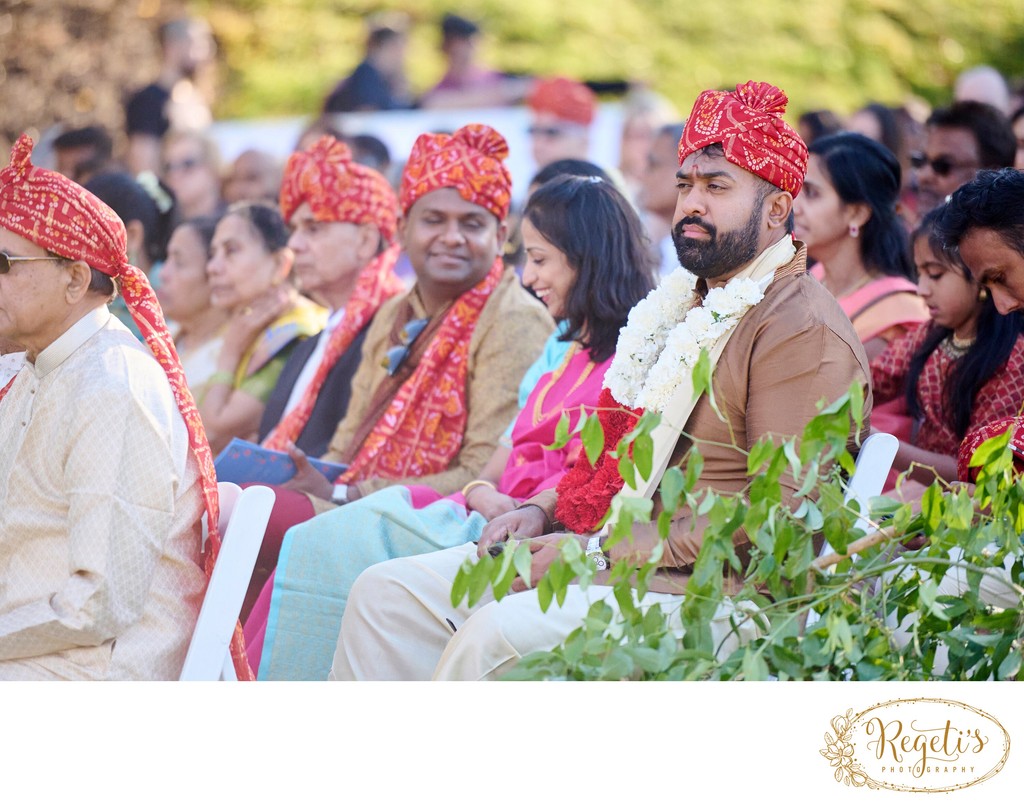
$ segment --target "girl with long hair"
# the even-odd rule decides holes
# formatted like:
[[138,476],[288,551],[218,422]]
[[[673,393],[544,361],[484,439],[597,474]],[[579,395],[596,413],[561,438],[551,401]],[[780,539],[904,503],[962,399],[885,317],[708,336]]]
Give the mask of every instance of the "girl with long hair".
[[919,274],[918,289],[932,319],[890,344],[871,364],[873,391],[876,404],[903,398],[914,424],[910,440],[901,440],[893,470],[910,472],[908,476],[928,485],[937,476],[950,482],[957,478],[957,452],[966,434],[992,421],[1018,414],[1024,404],[1024,316],[1018,312],[1000,315],[986,289],[978,285],[968,270],[945,251],[934,227],[942,208],[928,213],[912,235],[914,260]]

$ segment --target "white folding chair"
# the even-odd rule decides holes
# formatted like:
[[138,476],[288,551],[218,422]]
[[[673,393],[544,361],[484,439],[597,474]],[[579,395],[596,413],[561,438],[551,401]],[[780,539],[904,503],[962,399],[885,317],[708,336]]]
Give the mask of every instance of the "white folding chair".
[[[845,502],[857,501],[861,515],[853,526],[868,533],[870,529],[867,517],[871,497],[880,495],[898,450],[899,440],[891,434],[878,432],[871,435],[863,441],[855,463],[855,472],[848,482]],[[819,556],[823,558],[834,551],[826,541]]]
[[179,680],[235,680],[234,672],[229,653],[229,646],[276,497],[274,491],[265,486],[254,486],[242,490],[232,483],[218,483],[221,508],[219,523],[222,539],[221,547],[207,590]]
[[[853,527],[867,532],[871,531],[867,516],[869,511],[870,498],[881,494],[898,449],[899,441],[894,435],[879,432],[869,436],[862,444],[855,463],[855,471],[848,483],[845,498],[846,503],[853,501],[858,502],[860,515]],[[834,552],[833,548],[825,541],[818,557],[823,559]],[[810,611],[806,621],[806,628],[818,621],[818,613]]]

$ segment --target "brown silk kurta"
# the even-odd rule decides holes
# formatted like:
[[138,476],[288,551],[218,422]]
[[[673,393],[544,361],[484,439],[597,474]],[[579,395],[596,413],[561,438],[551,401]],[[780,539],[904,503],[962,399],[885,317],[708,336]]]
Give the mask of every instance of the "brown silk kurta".
[[[806,248],[801,245],[793,261],[778,270],[762,301],[748,312],[732,335],[716,367],[713,382],[717,402],[728,423],[721,421],[705,395],[698,401],[684,429],[699,441],[704,464],[697,488],[708,487],[722,493],[736,493],[748,487],[747,455],[730,447],[735,444],[747,451],[768,432],[783,438],[799,434],[818,411],[816,404],[823,399],[831,403],[845,393],[854,379],[863,385],[867,397],[865,413],[871,413],[868,360],[850,322],[832,296],[816,281],[806,274]],[[706,519],[683,508],[675,516],[661,563],[665,571],[650,582],[651,591],[682,594],[688,578],[687,571],[699,551]],[[654,525],[634,525],[633,536],[638,548],[653,546],[659,540]],[[555,493],[551,491],[533,499],[553,520]],[[691,442],[683,437],[676,446],[671,465],[678,464]],[[610,548],[613,560],[631,551],[627,541]],[[784,499],[798,490],[791,477],[782,478]],[[742,559],[747,542],[745,535],[738,534],[735,539]],[[661,510],[660,501],[655,498],[655,515]]]

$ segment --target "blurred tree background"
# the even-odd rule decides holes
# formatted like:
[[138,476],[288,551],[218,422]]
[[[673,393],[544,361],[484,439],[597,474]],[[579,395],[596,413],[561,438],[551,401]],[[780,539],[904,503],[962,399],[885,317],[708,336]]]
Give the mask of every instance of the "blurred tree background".
[[790,118],[809,109],[830,108],[846,114],[871,99],[895,105],[915,96],[933,104],[947,102],[954,76],[968,65],[990,63],[1014,81],[1024,77],[1024,1],[1010,0],[728,0],[711,5],[661,0],[483,0],[392,2],[363,0],[0,0],[0,141],[26,129],[41,130],[56,122],[78,125],[98,121],[119,132],[123,126],[122,102],[126,92],[151,80],[159,67],[155,34],[158,24],[186,9],[205,17],[213,27],[220,49],[214,108],[218,119],[316,114],[326,93],[362,59],[366,17],[381,11],[406,11],[412,24],[407,71],[414,91],[430,87],[442,74],[437,21],[449,10],[479,21],[486,33],[483,57],[492,67],[519,74],[565,74],[588,80],[628,79],[646,83],[686,110],[699,90],[754,78],[778,83],[791,96]]

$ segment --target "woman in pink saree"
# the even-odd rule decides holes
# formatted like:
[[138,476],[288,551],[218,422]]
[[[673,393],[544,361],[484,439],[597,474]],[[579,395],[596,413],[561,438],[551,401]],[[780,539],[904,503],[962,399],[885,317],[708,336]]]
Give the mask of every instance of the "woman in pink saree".
[[[251,663],[258,663],[260,680],[324,680],[328,674],[350,586],[366,567],[388,559],[434,551],[477,540],[488,520],[509,511],[542,490],[555,486],[582,450],[578,434],[561,449],[549,449],[563,413],[569,415],[570,432],[581,411],[594,409],[621,329],[631,308],[652,289],[654,269],[635,210],[611,184],[596,178],[558,177],[531,195],[522,221],[527,260],[522,279],[563,324],[552,339],[570,343],[558,365],[541,376],[512,427],[478,479],[468,483],[460,494],[444,497],[424,486],[394,486],[347,504],[290,529],[284,539],[277,570],[261,594],[245,627]],[[551,342],[539,362],[549,361],[556,345]]]

